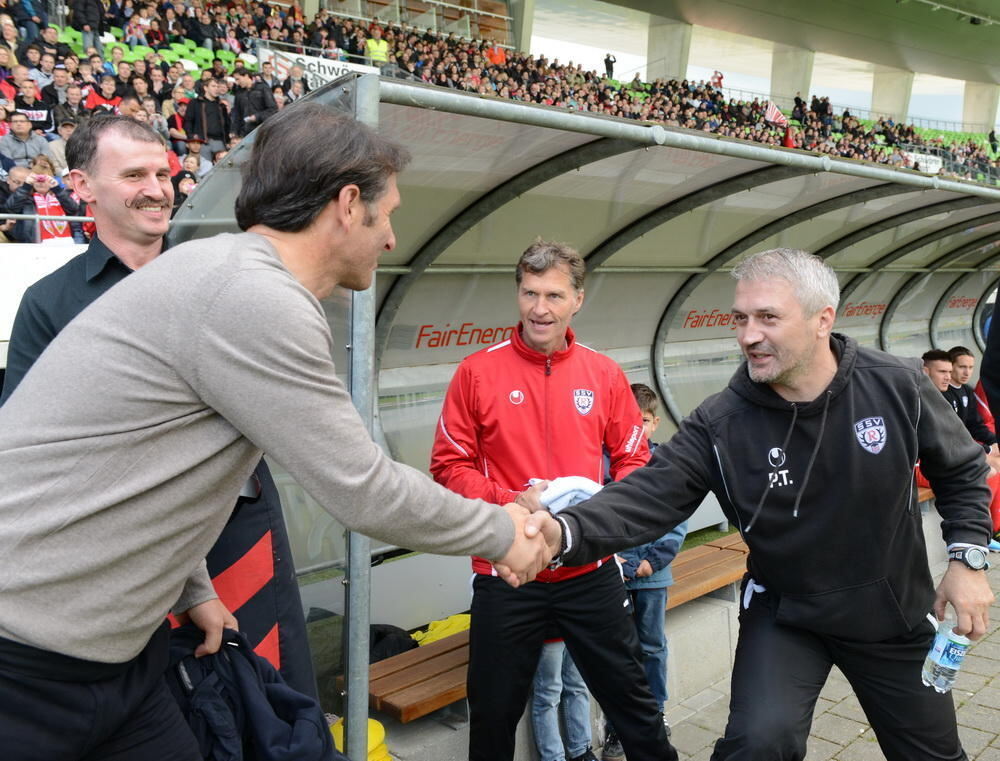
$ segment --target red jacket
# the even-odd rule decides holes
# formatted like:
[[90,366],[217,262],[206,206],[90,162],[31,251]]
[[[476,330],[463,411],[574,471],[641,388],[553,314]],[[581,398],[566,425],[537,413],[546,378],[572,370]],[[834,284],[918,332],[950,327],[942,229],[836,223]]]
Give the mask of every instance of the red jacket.
[[[641,415],[623,371],[612,359],[576,342],[572,330],[567,331],[568,348],[547,357],[524,344],[519,325],[512,338],[469,356],[459,366],[447,392],[435,436],[430,469],[435,480],[455,492],[502,505],[513,502],[531,478],[553,479],[564,476],[583,476],[602,483],[605,448],[610,454],[612,477],[618,480],[647,462],[650,453],[643,433]],[[541,572],[537,581],[559,581],[595,570],[601,563]],[[477,573],[493,574],[490,562],[476,556],[472,566]]]

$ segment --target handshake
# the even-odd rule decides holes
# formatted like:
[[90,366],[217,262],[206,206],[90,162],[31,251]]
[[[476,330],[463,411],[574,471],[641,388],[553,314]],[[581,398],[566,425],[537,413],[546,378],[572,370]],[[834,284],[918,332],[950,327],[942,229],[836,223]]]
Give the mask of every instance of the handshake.
[[542,481],[533,486],[519,496],[516,502],[507,504],[503,508],[513,521],[515,530],[514,540],[504,557],[494,563],[498,575],[511,586],[515,587],[533,580],[539,572],[548,566],[554,556],[558,554],[562,540],[562,525],[540,502],[539,496],[549,483]]

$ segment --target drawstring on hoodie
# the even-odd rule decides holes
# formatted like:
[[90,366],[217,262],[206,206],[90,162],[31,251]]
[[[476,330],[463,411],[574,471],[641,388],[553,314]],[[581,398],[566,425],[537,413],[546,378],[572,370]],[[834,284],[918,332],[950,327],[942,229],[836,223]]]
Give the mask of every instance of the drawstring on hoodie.
[[804,476],[802,485],[796,498],[793,509],[793,517],[797,518],[799,513],[799,506],[803,495],[807,486],[811,473],[814,464],[823,439],[830,401],[832,393],[827,390],[819,431],[814,448],[809,459]]
[[[825,399],[819,432],[812,452],[805,471],[803,481],[797,495],[793,508],[793,517],[798,517],[800,503],[806,488],[823,439],[830,401],[832,397],[831,391],[827,390],[825,394]],[[765,487],[752,516],[743,533],[749,533],[754,525],[762,510],[773,483],[776,478],[781,464],[774,465],[768,476]],[[780,450],[785,453],[796,423],[799,409],[798,403],[791,403],[793,415]]]

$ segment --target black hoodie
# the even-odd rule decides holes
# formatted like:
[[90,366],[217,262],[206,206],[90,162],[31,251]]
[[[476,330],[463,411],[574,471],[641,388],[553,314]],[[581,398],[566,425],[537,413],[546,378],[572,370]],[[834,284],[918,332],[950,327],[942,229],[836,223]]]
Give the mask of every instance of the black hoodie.
[[580,505],[564,510],[571,536],[564,562],[577,565],[652,540],[689,517],[709,490],[716,495],[729,520],[739,528],[749,548],[749,575],[779,598],[777,620],[817,632],[872,642],[906,633],[929,612],[934,598],[912,470],[917,460],[934,489],[945,540],[985,545],[990,535],[989,500],[983,449],[970,436],[948,403],[917,366],[885,353],[860,347],[853,339],[834,333],[830,343],[838,358],[838,373],[820,397],[808,403],[788,402],[766,385],[751,381],[744,362],[723,391],[708,398],[684,421],[675,437],[657,449],[649,464]]

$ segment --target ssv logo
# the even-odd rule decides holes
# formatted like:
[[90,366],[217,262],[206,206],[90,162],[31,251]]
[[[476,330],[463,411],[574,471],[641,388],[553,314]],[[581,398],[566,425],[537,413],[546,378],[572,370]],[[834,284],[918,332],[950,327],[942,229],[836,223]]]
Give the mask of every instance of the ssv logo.
[[883,417],[869,417],[858,421],[853,425],[856,439],[861,447],[872,454],[880,454],[886,443],[888,437]]

